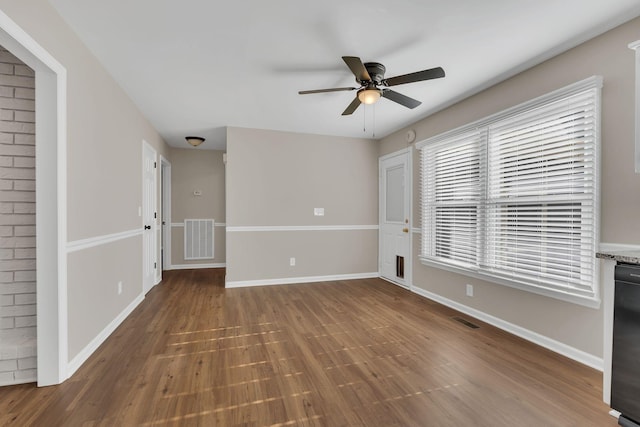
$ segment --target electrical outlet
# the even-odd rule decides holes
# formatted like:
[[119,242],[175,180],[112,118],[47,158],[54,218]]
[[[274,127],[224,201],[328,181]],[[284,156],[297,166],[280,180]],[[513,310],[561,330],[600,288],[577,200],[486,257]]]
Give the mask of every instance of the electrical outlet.
[[123,285],[122,281],[119,281],[117,285],[117,291],[118,295],[121,295],[123,291]]
[[296,261],[295,257],[291,257],[290,260],[290,266],[294,266],[296,265]]
[[314,208],[314,215],[317,216],[324,216],[325,214],[324,208]]
[[470,297],[473,297],[474,295],[474,290],[473,285],[469,284],[467,284],[466,287],[466,295]]

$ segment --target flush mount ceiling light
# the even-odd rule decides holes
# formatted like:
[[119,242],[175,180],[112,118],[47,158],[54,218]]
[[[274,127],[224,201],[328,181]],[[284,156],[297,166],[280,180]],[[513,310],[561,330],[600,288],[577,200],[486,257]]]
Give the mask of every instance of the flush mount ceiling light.
[[379,100],[381,96],[381,92],[379,89],[370,87],[365,89],[358,91],[358,98],[362,104],[370,105],[373,104]]
[[194,147],[196,147],[200,145],[201,143],[205,141],[205,139],[201,137],[193,136],[188,136],[185,138],[188,143]]

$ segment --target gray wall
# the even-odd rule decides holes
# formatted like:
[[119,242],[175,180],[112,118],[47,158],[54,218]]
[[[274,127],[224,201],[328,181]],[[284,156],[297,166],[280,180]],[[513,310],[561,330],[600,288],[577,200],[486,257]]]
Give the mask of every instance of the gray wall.
[[[487,116],[593,75],[601,75],[604,79],[602,109],[601,242],[636,244],[640,243],[640,228],[637,223],[640,206],[640,175],[634,174],[633,155],[634,109],[634,52],[627,48],[628,44],[640,38],[640,19],[636,19],[571,50],[395,133],[382,140],[380,147],[380,156],[406,147],[406,129],[415,128],[419,141]],[[417,258],[419,251],[419,239],[415,239],[413,251],[414,271],[413,285],[528,329],[597,357],[602,357],[603,315],[602,310],[588,308],[486,282],[422,265]],[[413,227],[420,227],[419,196],[419,154],[414,152],[414,198]],[[466,283],[475,284],[475,296],[471,298],[465,296]]]
[[[46,0],[0,1],[0,8],[68,70],[67,120],[68,238],[70,242],[138,229],[142,224],[137,212],[141,203],[141,142],[143,138],[172,161],[167,145]],[[266,226],[370,225],[378,223],[377,179],[377,157],[405,146],[404,129],[384,139],[381,144],[366,140],[231,128],[228,132],[227,204],[226,224],[237,227]],[[419,141],[595,74],[603,75],[602,241],[634,244],[640,240],[640,228],[635,224],[640,205],[640,175],[633,174],[633,91],[634,55],[626,46],[639,38],[637,19],[414,125]],[[228,281],[245,281],[377,272],[377,230],[346,230],[342,231],[305,231],[227,232]],[[414,285],[519,325],[596,356],[602,356],[602,312],[426,267],[414,262]],[[70,253],[68,261],[69,359],[73,359],[142,293],[142,239],[138,236]],[[464,283],[476,284],[475,298],[464,297]],[[313,207],[325,207],[326,217],[313,217]],[[116,285],[122,280],[124,293],[117,296]],[[288,260],[295,255],[298,265],[290,268]],[[417,210],[413,215],[415,228],[419,225]],[[419,192],[414,192],[414,206],[418,206]]]
[[[66,24],[46,0],[32,0],[20,1],[0,0],[0,9],[20,26],[67,70],[67,221],[68,242],[91,238],[100,241],[106,235],[141,229],[141,223],[137,210],[142,204],[142,139],[147,140],[163,157],[170,158],[168,147],[130,99]],[[70,361],[84,349],[142,293],[142,237],[138,235],[111,243],[105,242],[93,247],[70,253],[68,259],[68,355]],[[123,284],[123,294],[117,295],[117,284],[121,280]]]
[[[229,128],[227,136],[227,227],[330,226],[369,226],[378,224],[378,173],[377,168],[378,142],[368,140],[235,128]],[[362,230],[316,231],[304,229],[297,231],[227,231],[227,282],[296,278],[377,272],[377,230]],[[314,216],[314,208],[325,208],[325,216]],[[291,257],[296,257],[296,265],[292,267],[288,264]]]
[[[216,226],[214,232],[214,260],[184,260],[184,227],[177,225],[187,219],[214,219],[216,224],[225,224],[225,166],[223,162],[223,151],[205,150],[194,148],[187,148],[183,149],[171,148],[172,214],[171,222],[176,225],[172,227],[172,254],[171,261],[173,266],[180,266],[204,264],[225,264],[226,257],[225,226]],[[196,190],[201,191],[201,196],[193,195]]]

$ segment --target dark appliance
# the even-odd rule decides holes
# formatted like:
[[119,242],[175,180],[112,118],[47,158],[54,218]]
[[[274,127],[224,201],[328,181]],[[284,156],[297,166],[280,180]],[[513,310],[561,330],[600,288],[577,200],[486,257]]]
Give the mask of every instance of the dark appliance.
[[640,427],[640,265],[619,263],[615,268],[615,292],[611,389],[611,407],[621,413],[618,424],[627,427]]

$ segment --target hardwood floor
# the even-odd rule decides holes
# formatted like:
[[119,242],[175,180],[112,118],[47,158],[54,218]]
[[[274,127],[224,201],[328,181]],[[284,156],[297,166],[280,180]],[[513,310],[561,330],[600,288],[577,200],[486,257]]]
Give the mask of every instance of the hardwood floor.
[[[222,270],[166,271],[164,281],[150,292],[140,306],[65,384],[40,389],[27,385],[0,388],[0,425],[24,426],[489,426],[617,426],[601,399],[600,373],[378,279],[224,290]],[[473,330],[451,317],[459,316],[481,326]]]

